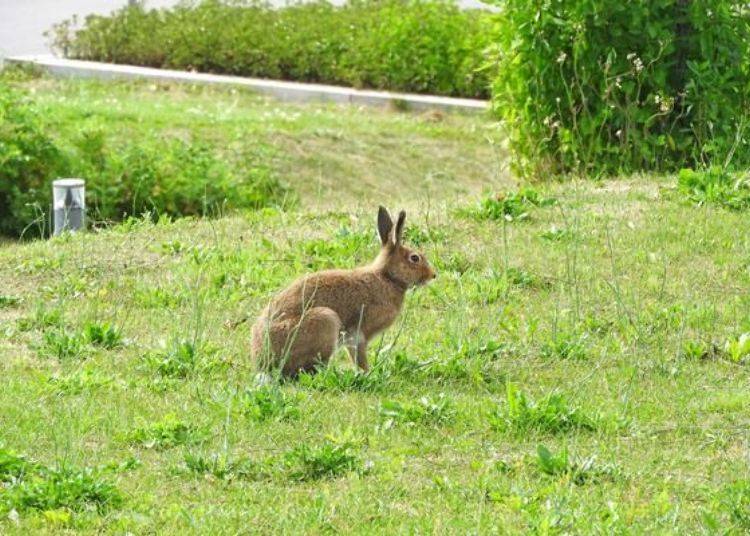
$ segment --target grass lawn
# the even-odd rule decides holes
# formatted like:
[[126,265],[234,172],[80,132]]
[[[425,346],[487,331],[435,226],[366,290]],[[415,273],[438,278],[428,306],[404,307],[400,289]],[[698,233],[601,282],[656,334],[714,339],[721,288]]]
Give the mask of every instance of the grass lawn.
[[[750,529],[750,476],[748,470],[750,376],[739,336],[750,331],[750,243],[746,213],[689,205],[676,194],[673,177],[637,177],[604,182],[551,183],[533,186],[548,203],[517,203],[514,221],[482,218],[477,208],[489,191],[514,191],[498,127],[486,118],[311,105],[284,105],[241,92],[168,85],[62,82],[43,78],[25,81],[45,111],[49,129],[60,139],[74,138],[84,128],[104,128],[124,138],[155,130],[210,142],[231,158],[265,158],[297,194],[298,202],[285,210],[263,210],[208,220],[130,221],[100,232],[21,244],[0,242],[0,533],[56,532],[62,529],[122,533],[635,533],[742,533]],[[440,274],[430,286],[408,293],[404,314],[371,350],[372,373],[357,375],[343,354],[324,373],[279,385],[259,382],[248,358],[251,320],[274,292],[308,270],[365,264],[377,253],[375,214],[379,203],[408,209],[406,240],[424,250]]]

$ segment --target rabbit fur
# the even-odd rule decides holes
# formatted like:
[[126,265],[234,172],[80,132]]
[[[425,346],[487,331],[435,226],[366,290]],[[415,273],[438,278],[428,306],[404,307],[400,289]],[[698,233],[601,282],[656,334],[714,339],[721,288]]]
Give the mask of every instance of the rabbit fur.
[[252,328],[251,354],[259,367],[280,367],[284,376],[295,376],[302,371],[310,371],[320,364],[326,364],[341,340],[345,344],[353,360],[364,371],[368,371],[367,346],[369,341],[392,324],[402,309],[405,293],[409,288],[422,285],[435,278],[436,274],[424,255],[403,245],[402,236],[406,214],[401,210],[395,226],[388,211],[381,205],[378,212],[377,226],[382,248],[373,262],[366,266],[348,270],[327,270],[304,276],[276,295],[258,317]]

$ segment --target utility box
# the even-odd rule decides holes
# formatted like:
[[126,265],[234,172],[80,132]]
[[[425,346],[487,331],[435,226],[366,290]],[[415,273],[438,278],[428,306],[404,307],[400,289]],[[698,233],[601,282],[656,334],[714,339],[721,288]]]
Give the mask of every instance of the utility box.
[[66,178],[53,181],[53,218],[54,222],[53,235],[58,235],[64,231],[76,232],[85,228],[85,184],[84,180],[75,178]]

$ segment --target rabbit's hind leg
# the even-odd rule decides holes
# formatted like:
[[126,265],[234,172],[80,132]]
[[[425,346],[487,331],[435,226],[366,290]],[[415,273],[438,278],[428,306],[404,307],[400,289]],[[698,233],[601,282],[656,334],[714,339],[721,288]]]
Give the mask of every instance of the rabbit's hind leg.
[[341,319],[335,311],[326,307],[315,307],[308,310],[287,337],[287,354],[283,370],[284,375],[293,376],[304,370],[309,371],[319,364],[326,364],[336,348],[342,327]]

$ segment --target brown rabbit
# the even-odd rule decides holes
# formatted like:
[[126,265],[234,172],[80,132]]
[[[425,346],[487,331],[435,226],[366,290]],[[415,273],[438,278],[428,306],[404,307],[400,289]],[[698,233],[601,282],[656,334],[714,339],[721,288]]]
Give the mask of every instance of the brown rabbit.
[[297,280],[275,297],[259,316],[252,329],[252,357],[260,366],[278,366],[283,364],[282,371],[284,375],[293,376],[299,372],[312,370],[317,364],[325,364],[336,349],[341,334],[352,358],[361,369],[368,371],[367,344],[370,339],[391,325],[401,310],[406,290],[435,278],[436,274],[423,255],[402,246],[402,234],[406,214],[401,210],[395,228],[387,210],[381,206],[378,213],[378,231],[382,245],[380,253],[370,265],[350,270],[330,270],[314,273]]

